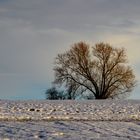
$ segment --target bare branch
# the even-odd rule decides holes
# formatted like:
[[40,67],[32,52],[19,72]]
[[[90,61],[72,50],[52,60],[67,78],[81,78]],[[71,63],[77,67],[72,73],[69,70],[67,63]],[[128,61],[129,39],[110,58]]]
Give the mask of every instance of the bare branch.
[[73,92],[84,92],[88,89],[94,95],[96,99],[102,99],[111,98],[116,95],[123,94],[132,90],[135,84],[135,77],[131,68],[127,66],[127,62],[125,50],[124,48],[115,48],[108,44],[102,43],[97,44],[93,47],[92,48],[92,52],[91,54],[89,45],[83,42],[78,42],[80,43],[75,43],[70,50],[62,54],[58,54],[56,58],[54,72],[55,70],[55,79],[54,83],[56,84],[60,84],[61,85],[65,83],[66,87],[70,87]]

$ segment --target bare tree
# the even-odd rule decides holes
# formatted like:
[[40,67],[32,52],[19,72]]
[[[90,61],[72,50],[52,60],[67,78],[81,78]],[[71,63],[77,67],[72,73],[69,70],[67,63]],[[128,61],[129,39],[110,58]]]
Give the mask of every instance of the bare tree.
[[55,79],[54,83],[61,86],[61,85],[65,85],[66,88],[71,91],[73,95],[76,94],[82,94],[87,92],[91,92],[93,95],[95,99],[105,99],[109,98],[120,97],[120,95],[126,95],[126,93],[130,93],[135,85],[135,77],[132,70],[127,64],[126,52],[124,48],[115,48],[109,45],[110,44],[100,43],[96,44],[94,47],[90,47],[89,45],[84,42],[80,42],[75,44],[74,44],[70,50],[62,54],[58,54],[56,58],[55,66],[54,70],[55,72]]
[[55,87],[51,87],[53,88],[48,89],[45,94],[46,94],[46,99],[51,100],[64,100],[65,98],[65,96],[64,96],[62,91],[58,91]]

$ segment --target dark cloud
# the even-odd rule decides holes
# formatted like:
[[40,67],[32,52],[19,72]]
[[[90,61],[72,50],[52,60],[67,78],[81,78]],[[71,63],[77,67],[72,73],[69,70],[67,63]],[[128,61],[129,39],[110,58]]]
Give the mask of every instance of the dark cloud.
[[59,28],[67,30],[71,29],[76,30],[74,29],[80,30],[84,28],[87,24],[91,24],[93,27],[99,25],[107,25],[111,22],[120,22],[121,19],[126,22],[126,21],[130,22],[139,17],[139,13],[140,11],[139,6],[140,2],[137,0],[132,1],[134,2],[127,0],[95,0],[70,0],[72,1],[66,0],[40,0],[42,1],[34,0],[29,1],[31,2],[24,1],[20,1],[16,0],[1,5],[2,8],[6,8],[9,10],[6,12],[4,12],[0,15],[6,18],[11,18],[17,20],[22,20],[27,21],[33,25],[31,26],[37,26],[37,28]]

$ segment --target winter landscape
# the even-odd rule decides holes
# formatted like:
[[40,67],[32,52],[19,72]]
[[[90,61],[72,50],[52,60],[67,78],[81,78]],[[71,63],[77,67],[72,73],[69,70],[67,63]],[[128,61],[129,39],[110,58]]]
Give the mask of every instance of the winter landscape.
[[54,140],[52,139],[62,140],[66,139],[77,140],[97,139],[106,140],[110,139],[117,140],[126,140],[131,139],[136,140],[140,139],[140,101],[136,100],[104,100],[72,101],[48,101],[44,100],[36,101],[18,101],[0,100],[0,139],[6,139],[4,140],[15,139],[43,139]]
[[140,5],[140,0],[0,0],[0,140],[93,140],[140,140],[140,88],[139,84],[140,78]]

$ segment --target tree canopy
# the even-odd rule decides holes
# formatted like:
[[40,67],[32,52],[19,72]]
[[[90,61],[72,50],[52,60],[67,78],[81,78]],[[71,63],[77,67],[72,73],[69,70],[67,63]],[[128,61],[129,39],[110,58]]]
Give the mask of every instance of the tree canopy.
[[73,45],[72,45],[71,49],[65,52],[66,53],[58,54],[58,55],[55,60],[55,68],[54,66],[55,77],[54,84],[61,86],[63,85],[67,90],[70,96],[74,97],[76,95],[80,94],[80,95],[84,94],[89,93],[93,95],[95,99],[103,99],[119,97],[122,95],[125,95],[133,90],[134,87],[136,82],[135,79],[135,74],[134,76],[133,71],[131,68],[128,64],[127,58],[126,56],[126,52],[124,48],[116,48],[106,43],[99,43],[92,47],[88,44],[84,42],[80,42]]

